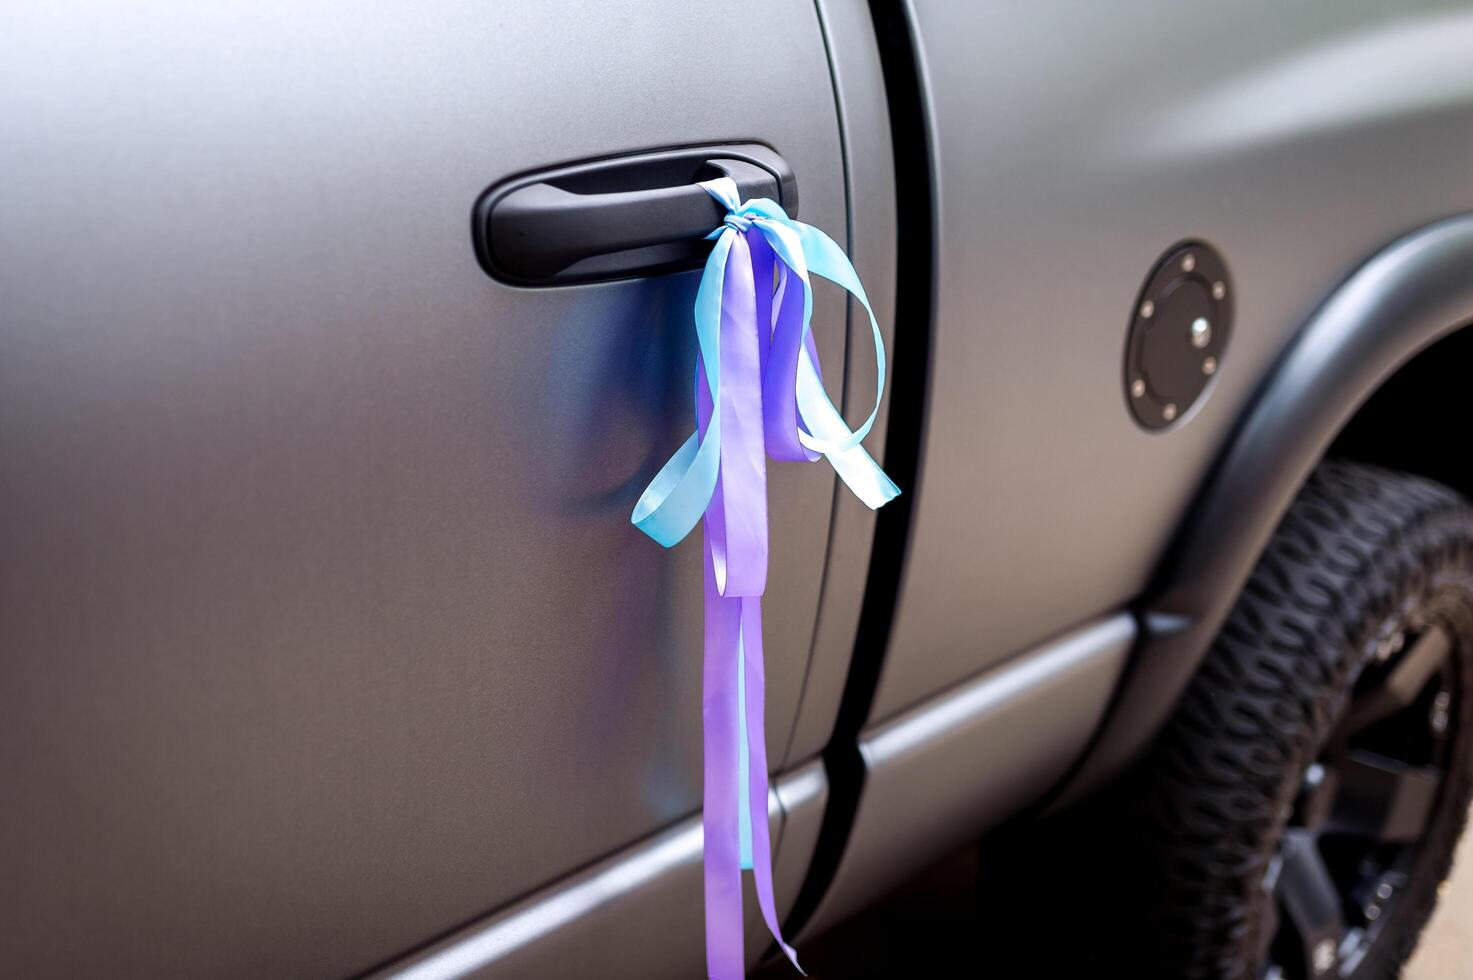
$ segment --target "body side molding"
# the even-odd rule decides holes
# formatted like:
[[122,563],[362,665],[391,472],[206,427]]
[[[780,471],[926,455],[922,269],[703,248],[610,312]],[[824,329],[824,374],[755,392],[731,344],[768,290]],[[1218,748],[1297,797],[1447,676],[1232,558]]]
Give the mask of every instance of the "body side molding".
[[[482,980],[595,975],[608,978],[674,978],[696,975],[703,964],[701,917],[703,835],[698,814],[397,961],[369,974],[372,980]],[[827,793],[827,783],[821,764],[815,760],[773,780],[769,796],[769,813],[776,842],[774,876],[780,910],[790,905],[810,859]],[[771,942],[750,899],[746,904],[749,966]]]
[[832,884],[805,927],[807,936],[823,931],[900,882],[911,873],[974,839],[978,833],[1030,805],[1067,770],[1099,723],[1137,631],[1135,620],[1123,611],[1086,624],[988,670],[954,688],[862,733],[858,746],[866,772],[852,829]]
[[1078,798],[1127,764],[1148,742],[1169,714],[1226,617],[1275,527],[1314,466],[1361,405],[1393,374],[1426,347],[1473,320],[1473,214],[1463,214],[1428,225],[1387,246],[1336,288],[1295,336],[1243,416],[1194,501],[1138,607],[1142,629],[1124,680],[1094,745],[1057,794],[1055,806]]

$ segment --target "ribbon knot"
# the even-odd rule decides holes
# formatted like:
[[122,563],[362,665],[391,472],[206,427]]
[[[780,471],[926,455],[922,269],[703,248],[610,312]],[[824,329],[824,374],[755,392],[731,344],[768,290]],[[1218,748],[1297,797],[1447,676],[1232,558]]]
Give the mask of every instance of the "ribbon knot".
[[736,211],[730,211],[724,216],[723,223],[726,227],[741,233],[745,233],[753,227],[753,220]]
[[[708,237],[715,240],[696,295],[694,317],[699,350],[696,367],[696,430],[658,473],[637,501],[630,520],[664,547],[679,543],[704,517],[705,619],[703,691],[705,891],[708,973],[717,980],[739,980],[744,972],[741,870],[752,869],[763,920],[796,968],[796,952],[782,940],[773,897],[767,813],[768,779],[763,720],[764,685],[760,598],[765,591],[768,560],[766,460],[828,461],[840,478],[867,505],[876,509],[901,492],[860,444],[876,419],[884,385],[885,359],[881,333],[857,275],[842,250],[821,230],[789,218],[780,206],[767,198],[741,202],[734,181],[723,176],[700,185],[728,211]],[[811,328],[811,274],[830,280],[856,297],[868,315],[876,350],[876,402],[863,424],[851,430],[824,390]]]

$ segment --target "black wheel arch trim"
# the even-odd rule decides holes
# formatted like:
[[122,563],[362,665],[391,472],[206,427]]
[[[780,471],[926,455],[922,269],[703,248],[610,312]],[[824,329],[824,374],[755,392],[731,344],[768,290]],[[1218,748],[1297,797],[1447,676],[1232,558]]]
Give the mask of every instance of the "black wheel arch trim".
[[1296,334],[1255,395],[1206,478],[1137,606],[1139,637],[1125,676],[1093,745],[1051,796],[1054,808],[1078,798],[1126,766],[1153,737],[1192,677],[1285,511],[1338,434],[1373,393],[1419,352],[1473,320],[1473,214],[1462,214],[1424,226],[1383,249],[1337,287]]

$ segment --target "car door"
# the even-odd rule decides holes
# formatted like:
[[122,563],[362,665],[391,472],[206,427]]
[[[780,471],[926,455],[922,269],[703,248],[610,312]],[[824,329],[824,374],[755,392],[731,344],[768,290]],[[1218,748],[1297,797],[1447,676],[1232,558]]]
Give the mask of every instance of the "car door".
[[[691,428],[694,272],[538,289],[495,282],[477,263],[469,231],[471,208],[484,189],[516,174],[578,161],[694,144],[763,143],[797,175],[804,219],[840,235],[846,222],[840,137],[821,27],[811,4],[751,3],[269,2],[9,4],[0,17],[9,53],[0,63],[0,502],[5,542],[0,577],[1,962],[24,976],[328,976],[366,971],[700,809],[701,568],[697,538],[665,553],[628,525],[638,491]],[[771,474],[775,552],[766,606],[769,738],[781,746],[793,727],[819,599],[834,484],[828,467],[779,466]],[[821,297],[815,327],[825,359],[843,364],[843,305]]]

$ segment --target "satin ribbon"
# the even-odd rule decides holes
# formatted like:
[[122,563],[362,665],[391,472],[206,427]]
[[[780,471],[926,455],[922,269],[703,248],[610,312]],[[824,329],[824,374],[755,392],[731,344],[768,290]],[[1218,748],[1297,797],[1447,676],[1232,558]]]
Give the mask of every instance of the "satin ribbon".
[[[650,482],[634,508],[632,523],[666,548],[680,542],[704,517],[705,623],[703,672],[705,900],[708,975],[715,980],[739,980],[744,974],[741,871],[752,870],[762,919],[799,973],[796,951],[782,939],[773,895],[768,817],[768,772],[764,736],[764,682],[760,598],[765,590],[768,561],[766,460],[828,461],[847,486],[867,505],[876,509],[901,492],[860,445],[877,417],[886,368],[882,337],[864,290],[843,250],[818,229],[792,219],[772,200],[740,201],[735,182],[724,177],[699,184],[729,212],[708,238],[715,239],[696,297],[694,316],[698,342],[695,390],[697,429]],[[857,298],[868,316],[877,355],[876,403],[862,424],[851,430],[824,390],[817,351],[810,332],[812,274],[830,280]]]

